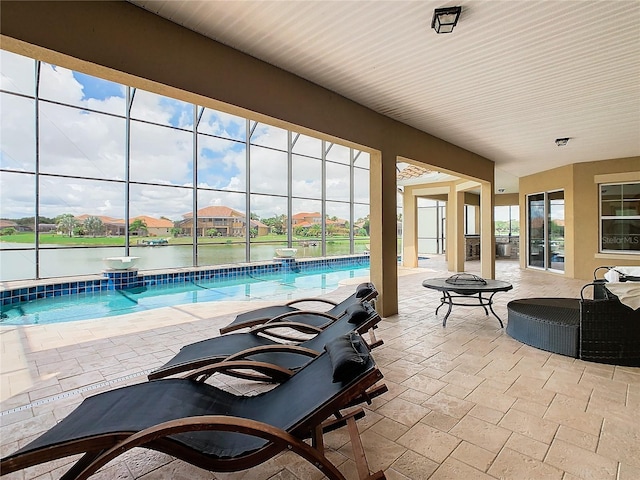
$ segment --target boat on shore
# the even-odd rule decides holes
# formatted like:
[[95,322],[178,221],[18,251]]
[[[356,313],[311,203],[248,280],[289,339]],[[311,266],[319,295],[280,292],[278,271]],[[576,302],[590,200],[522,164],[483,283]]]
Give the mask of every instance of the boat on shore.
[[161,239],[157,239],[141,240],[137,242],[137,245],[142,246],[165,246],[169,244],[169,240],[163,238]]

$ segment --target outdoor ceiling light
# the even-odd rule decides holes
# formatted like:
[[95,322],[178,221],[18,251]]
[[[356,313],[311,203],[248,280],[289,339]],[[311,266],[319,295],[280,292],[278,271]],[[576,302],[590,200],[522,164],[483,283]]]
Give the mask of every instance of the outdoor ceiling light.
[[559,147],[566,146],[570,138],[557,138],[555,141],[556,145]]
[[435,8],[431,27],[439,34],[442,33],[451,33],[457,22],[461,13],[462,7],[459,6],[455,7]]

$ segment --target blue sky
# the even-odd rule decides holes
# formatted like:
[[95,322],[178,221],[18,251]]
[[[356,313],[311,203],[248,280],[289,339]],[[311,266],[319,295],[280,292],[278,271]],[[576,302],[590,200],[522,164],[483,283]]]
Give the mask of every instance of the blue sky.
[[73,77],[83,86],[84,99],[89,99],[104,100],[110,97],[125,97],[125,87],[119,84],[87,75],[77,72],[73,72]]

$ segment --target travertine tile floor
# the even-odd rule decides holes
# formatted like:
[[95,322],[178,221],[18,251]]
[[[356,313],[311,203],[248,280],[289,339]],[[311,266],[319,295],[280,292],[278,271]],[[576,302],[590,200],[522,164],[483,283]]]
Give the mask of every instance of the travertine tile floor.
[[[400,314],[382,320],[377,334],[386,344],[373,351],[390,391],[373,401],[359,427],[372,471],[384,469],[388,480],[533,479],[635,480],[640,478],[640,369],[589,363],[531,348],[508,337],[495,320],[478,308],[454,307],[445,329],[434,313],[440,295],[420,287],[423,278],[449,275],[441,258],[424,261],[424,268],[400,270]],[[235,311],[252,308],[258,304],[234,303],[179,306],[134,315],[66,324],[17,328],[1,327],[1,455],[7,455],[48,428],[79,404],[84,396],[130,383],[145,381],[145,373],[173,355],[184,344],[217,334],[219,327],[229,322]],[[322,477],[318,470],[290,454],[281,455],[259,467],[243,472],[228,474],[211,473],[149,450],[137,449],[106,466],[95,478],[112,479],[245,479],[314,480]],[[520,269],[514,261],[498,261],[496,278],[512,281],[515,290],[495,295],[496,311],[506,323],[506,303],[511,299],[536,296],[577,296],[584,281]],[[328,456],[350,480],[357,478],[347,435],[343,430],[327,435]],[[58,478],[68,466],[69,459],[11,474],[8,478]],[[259,388],[231,380],[226,386],[247,394]],[[346,285],[327,297],[342,298],[354,288]],[[466,270],[477,273],[478,263],[469,262]]]

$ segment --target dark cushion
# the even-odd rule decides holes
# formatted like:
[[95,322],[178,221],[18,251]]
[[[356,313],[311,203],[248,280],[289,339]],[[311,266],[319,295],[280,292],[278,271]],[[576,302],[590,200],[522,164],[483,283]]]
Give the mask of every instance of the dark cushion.
[[348,307],[345,312],[349,323],[358,325],[362,323],[368,319],[370,314],[365,307],[361,304],[356,304]]
[[354,332],[335,338],[325,345],[325,348],[328,353],[332,365],[333,375],[333,382],[344,382],[352,379],[365,369],[369,356],[368,350],[359,334]]
[[363,283],[358,286],[356,290],[356,298],[364,298],[371,294],[374,290],[373,285],[370,283]]

